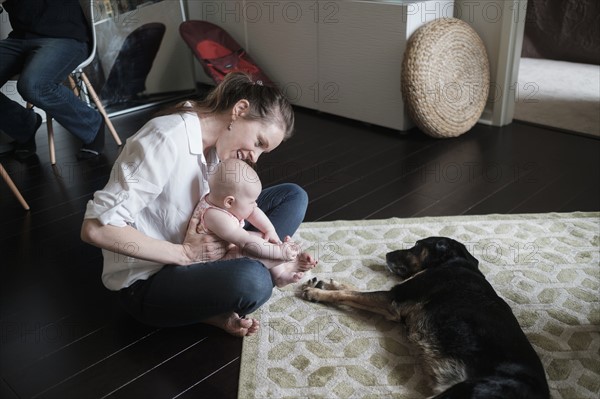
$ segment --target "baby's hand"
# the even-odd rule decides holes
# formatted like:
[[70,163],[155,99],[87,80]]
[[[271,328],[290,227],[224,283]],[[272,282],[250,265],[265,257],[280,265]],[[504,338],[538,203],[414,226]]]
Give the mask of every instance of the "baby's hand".
[[279,237],[275,230],[270,230],[268,231],[263,233],[263,239],[264,239],[269,242],[275,244],[281,244],[282,242]]
[[282,243],[282,252],[287,261],[290,261],[295,260],[300,253],[300,246],[296,243],[293,242],[289,240],[286,240],[286,242]]

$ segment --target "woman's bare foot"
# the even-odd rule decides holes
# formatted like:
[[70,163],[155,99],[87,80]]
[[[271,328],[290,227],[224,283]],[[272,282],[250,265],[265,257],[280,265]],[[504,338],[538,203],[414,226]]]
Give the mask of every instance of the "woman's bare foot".
[[318,263],[318,261],[313,258],[309,253],[303,252],[298,255],[297,259],[299,263],[299,269],[303,271],[307,271],[313,269]]
[[277,265],[269,269],[273,280],[277,287],[282,287],[292,283],[295,283],[301,280],[304,276],[304,272],[310,270],[315,267],[318,262],[308,253],[300,253],[295,260]]
[[256,319],[249,319],[241,318],[237,313],[233,312],[232,313],[219,315],[202,321],[203,323],[212,325],[222,329],[232,335],[241,337],[250,336],[258,332],[261,323]]

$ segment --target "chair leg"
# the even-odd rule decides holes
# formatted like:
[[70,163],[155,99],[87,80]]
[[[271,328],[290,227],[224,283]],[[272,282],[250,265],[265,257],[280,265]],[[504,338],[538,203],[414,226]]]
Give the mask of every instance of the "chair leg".
[[[53,165],[57,164],[56,163],[55,148],[53,127],[52,118],[47,112],[46,117],[48,137],[49,154],[51,163]],[[71,89],[75,95],[75,96],[79,97],[80,93],[75,80],[70,73],[68,77],[69,84]]]
[[81,71],[81,77],[87,88],[97,108],[104,118],[106,126],[107,126],[113,137],[118,146],[122,146],[122,143],[107,114],[103,106],[85,73]]
[[[96,106],[103,117],[106,125],[111,133],[118,146],[123,145],[117,133],[104,108],[85,73],[81,72],[81,77],[88,90],[89,93]],[[46,114],[46,119],[48,135],[49,155],[52,166],[56,164],[54,137],[52,118],[47,112]],[[79,94],[76,82],[70,74],[68,78],[72,90],[77,95]],[[31,109],[34,105],[27,103],[27,108]]]
[[79,97],[80,95],[76,82],[72,75],[70,75],[72,74],[68,75],[68,78],[71,90],[72,90],[75,95],[75,96]]
[[49,153],[51,164],[54,165],[56,164],[55,148],[53,127],[52,118],[47,112],[46,114],[46,122],[47,126],[48,138]]
[[[49,155],[52,166],[56,164],[54,137],[52,118],[47,112],[46,114],[46,121],[48,136]],[[33,107],[32,103],[27,102],[26,107],[28,109],[32,109]],[[72,89],[76,91],[76,88]]]
[[1,163],[0,164],[0,175],[1,173],[3,179],[7,184],[13,193],[26,211],[31,209],[12,180],[8,175],[6,171],[3,167]]

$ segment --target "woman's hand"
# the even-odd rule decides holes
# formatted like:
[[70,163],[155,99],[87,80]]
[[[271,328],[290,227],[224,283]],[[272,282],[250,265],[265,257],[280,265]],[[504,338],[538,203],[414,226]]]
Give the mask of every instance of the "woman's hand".
[[218,237],[218,236],[197,231],[200,221],[199,212],[194,211],[189,223],[183,245],[184,256],[189,260],[188,264],[209,262],[221,259],[225,254],[230,244]]

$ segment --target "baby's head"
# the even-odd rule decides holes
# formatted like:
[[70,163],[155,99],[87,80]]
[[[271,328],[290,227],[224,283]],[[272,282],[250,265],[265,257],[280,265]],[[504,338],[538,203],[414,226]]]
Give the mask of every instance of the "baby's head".
[[233,158],[222,161],[214,167],[210,169],[208,179],[210,191],[209,199],[212,204],[219,207],[227,210],[240,219],[245,219],[251,214],[256,206],[256,201],[262,189],[262,185],[256,172],[245,162],[241,160]]

